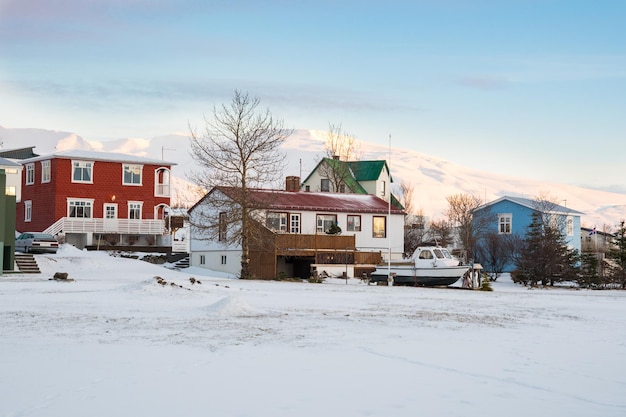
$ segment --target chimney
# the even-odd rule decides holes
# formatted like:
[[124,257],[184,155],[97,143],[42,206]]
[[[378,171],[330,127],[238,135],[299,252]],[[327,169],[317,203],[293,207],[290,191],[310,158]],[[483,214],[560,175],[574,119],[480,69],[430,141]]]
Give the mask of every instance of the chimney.
[[298,192],[300,189],[300,177],[298,176],[287,176],[286,179],[286,191],[293,192]]

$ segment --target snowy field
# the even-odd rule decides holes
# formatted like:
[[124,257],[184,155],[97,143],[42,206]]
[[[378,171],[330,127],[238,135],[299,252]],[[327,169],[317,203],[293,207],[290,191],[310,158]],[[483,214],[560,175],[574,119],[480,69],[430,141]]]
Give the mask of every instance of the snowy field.
[[[564,289],[528,289],[514,285],[504,276],[491,293],[456,289],[368,286],[357,280],[331,280],[322,284],[246,281],[203,275],[196,269],[177,271],[139,261],[84,252],[64,245],[57,255],[37,255],[42,275],[11,274],[0,277],[0,417],[178,416],[316,416],[508,416],[626,416],[626,292]],[[67,272],[74,282],[49,281],[55,272]],[[154,276],[163,277],[166,285],[159,284]],[[190,277],[200,280],[202,284],[191,284]]]

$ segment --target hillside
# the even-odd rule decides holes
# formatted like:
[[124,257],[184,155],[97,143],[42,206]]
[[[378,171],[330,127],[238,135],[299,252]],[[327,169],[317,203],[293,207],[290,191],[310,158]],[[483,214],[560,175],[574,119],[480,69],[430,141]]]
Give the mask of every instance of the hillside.
[[[427,155],[412,149],[389,148],[381,145],[361,142],[362,159],[389,159],[395,183],[406,182],[414,186],[414,206],[433,218],[441,217],[447,205],[446,196],[459,193],[477,194],[487,202],[505,195],[522,196],[532,198],[541,194],[548,194],[567,207],[583,212],[583,226],[614,225],[626,216],[626,195],[570,185],[532,180],[471,169],[450,162],[437,156]],[[189,152],[188,139],[184,134],[169,134],[148,139],[138,138],[128,138],[100,141],[86,140],[74,133],[32,129],[13,129],[0,127],[0,137],[5,149],[27,146],[35,146],[35,152],[43,154],[70,149],[84,149],[113,152],[119,152],[166,160],[178,164],[173,167],[174,183],[173,203],[193,204],[198,198],[193,186],[187,181],[187,174],[196,167]],[[306,178],[324,152],[325,132],[305,130],[297,130],[284,144],[288,162],[283,171],[284,175],[296,175]]]

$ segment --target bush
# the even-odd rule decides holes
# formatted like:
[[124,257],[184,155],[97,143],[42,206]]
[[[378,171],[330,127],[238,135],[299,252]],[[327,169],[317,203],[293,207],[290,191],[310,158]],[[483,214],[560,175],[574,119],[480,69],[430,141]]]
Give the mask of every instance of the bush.
[[491,282],[488,278],[482,280],[481,287],[478,289],[481,291],[493,291],[493,288],[491,284]]

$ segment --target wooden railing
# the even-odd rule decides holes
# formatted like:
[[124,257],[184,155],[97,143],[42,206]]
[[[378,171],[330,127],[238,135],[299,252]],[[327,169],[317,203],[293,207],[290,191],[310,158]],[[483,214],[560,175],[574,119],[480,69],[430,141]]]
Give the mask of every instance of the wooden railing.
[[312,234],[275,234],[275,246],[278,251],[287,250],[355,250],[355,236],[351,236]]

